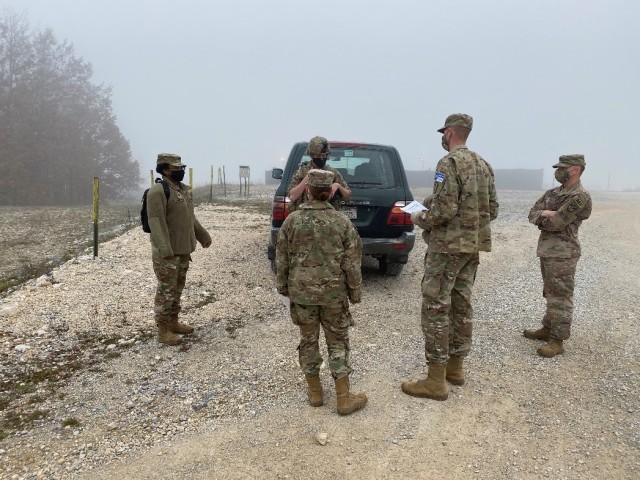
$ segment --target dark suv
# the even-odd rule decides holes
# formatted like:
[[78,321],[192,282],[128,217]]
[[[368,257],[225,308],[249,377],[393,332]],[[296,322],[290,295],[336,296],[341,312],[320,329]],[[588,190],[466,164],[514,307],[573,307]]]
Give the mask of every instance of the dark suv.
[[[391,276],[399,275],[415,242],[414,227],[409,215],[399,209],[413,200],[408,184],[403,165],[397,150],[393,146],[330,141],[331,153],[326,163],[340,172],[352,191],[352,199],[347,202],[343,201],[341,212],[351,219],[358,231],[363,243],[363,253],[377,259],[381,273]],[[287,192],[291,179],[301,163],[312,160],[305,154],[308,142],[299,142],[293,146],[284,170],[275,167],[272,172],[272,177],[281,180],[274,197],[271,218],[271,227],[267,254],[275,268],[275,248],[279,229],[289,212]]]

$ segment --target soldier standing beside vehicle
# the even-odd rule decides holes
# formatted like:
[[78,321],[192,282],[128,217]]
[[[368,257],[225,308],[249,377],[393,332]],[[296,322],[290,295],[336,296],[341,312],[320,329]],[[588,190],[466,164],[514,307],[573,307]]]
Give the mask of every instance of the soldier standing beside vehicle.
[[540,233],[537,249],[537,255],[540,259],[541,270],[543,281],[543,295],[546,299],[546,312],[542,320],[542,327],[537,330],[524,330],[523,335],[528,338],[547,341],[546,345],[538,348],[537,353],[541,356],[549,358],[565,352],[563,341],[569,338],[573,311],[573,296],[576,267],[582,251],[578,239],[578,230],[583,220],[590,217],[592,206],[590,194],[583,188],[580,179],[586,165],[584,155],[577,154],[559,156],[559,162],[554,165],[556,180],[562,185],[547,191],[534,205],[529,212],[529,222],[538,226]]
[[425,340],[425,351],[428,364],[428,379],[402,383],[402,390],[408,395],[446,401],[448,394],[447,379],[451,384],[460,385],[464,384],[463,359],[470,352],[472,339],[472,317],[471,294],[479,262],[479,251],[491,251],[491,233],[490,222],[498,216],[498,205],[493,171],[490,165],[476,153],[467,149],[466,142],[472,128],[472,118],[465,114],[453,114],[446,118],[444,127],[437,131],[443,134],[442,145],[449,153],[440,160],[436,168],[433,197],[429,199],[430,209],[412,214],[412,221],[429,233],[423,236],[429,245],[425,259],[425,271],[422,283],[422,307],[421,322]]
[[149,189],[147,197],[147,209],[152,255],[153,266],[158,282],[155,298],[155,318],[158,330],[157,341],[169,345],[177,345],[183,340],[177,334],[191,334],[194,328],[178,321],[178,317],[181,310],[181,296],[185,283],[190,260],[190,255],[195,249],[197,240],[205,249],[211,245],[211,237],[195,217],[192,194],[189,186],[181,182],[184,177],[186,165],[181,163],[181,157],[173,154],[162,153],[157,156],[156,170],[168,185],[170,193],[168,199],[160,182]]
[[319,136],[311,138],[307,147],[306,154],[311,157],[311,161],[300,166],[293,176],[289,187],[288,196],[292,202],[289,205],[289,211],[292,212],[299,209],[300,205],[307,200],[305,197],[305,187],[308,181],[308,172],[312,169],[318,169],[330,172],[332,173],[331,186],[329,201],[337,211],[341,209],[341,199],[347,201],[351,199],[351,191],[341,174],[337,170],[325,164],[331,151],[329,144],[326,138]]
[[305,190],[308,201],[286,218],[278,234],[276,259],[277,265],[277,289],[280,294],[289,297],[292,322],[300,328],[299,361],[307,382],[309,403],[315,407],[323,405],[323,393],[319,375],[321,365],[323,361],[318,345],[320,326],[323,328],[329,356],[329,366],[335,382],[337,401],[337,410],[340,415],[347,415],[365,407],[368,398],[363,394],[350,394],[349,376],[352,371],[349,360],[349,329],[351,317],[348,303],[360,303],[362,282],[361,271],[362,243],[355,228],[349,219],[335,211],[328,201],[332,191],[333,177],[332,172],[312,168],[305,176],[306,180]]

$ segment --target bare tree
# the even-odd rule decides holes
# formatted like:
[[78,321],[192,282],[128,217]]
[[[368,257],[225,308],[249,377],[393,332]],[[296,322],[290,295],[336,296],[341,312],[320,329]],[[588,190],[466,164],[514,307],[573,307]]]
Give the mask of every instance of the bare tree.
[[51,30],[31,32],[26,17],[9,12],[0,19],[0,204],[73,204],[90,202],[92,195],[91,178],[97,176],[101,178],[101,195],[110,200],[121,199],[137,188],[140,182],[139,164],[132,158],[129,143],[119,130],[112,108],[110,87],[92,82],[92,66],[74,55],[73,46],[65,41],[59,42]]

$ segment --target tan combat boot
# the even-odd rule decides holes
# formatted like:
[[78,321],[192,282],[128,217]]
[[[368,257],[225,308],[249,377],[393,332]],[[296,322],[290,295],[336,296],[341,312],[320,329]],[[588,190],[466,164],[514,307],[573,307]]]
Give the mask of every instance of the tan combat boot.
[[182,339],[181,337],[172,332],[170,324],[171,322],[170,318],[156,318],[156,322],[158,330],[157,337],[157,341],[164,344],[173,346],[181,343]]
[[304,375],[306,379],[308,388],[307,392],[308,396],[309,404],[314,407],[318,407],[323,405],[323,392],[321,384],[319,375],[311,376]]
[[192,326],[182,323],[178,321],[178,314],[172,314],[171,317],[171,321],[170,326],[171,332],[181,334],[187,335],[193,333],[194,329]]
[[535,340],[541,340],[548,341],[550,338],[550,332],[549,328],[543,326],[539,329],[535,330],[531,329],[526,329],[523,333],[524,337]]
[[448,399],[448,387],[445,380],[446,368],[446,364],[440,364],[430,363],[429,366],[427,379],[410,382],[404,382],[401,387],[403,392],[412,396],[442,401]]
[[367,398],[364,393],[352,394],[349,392],[350,386],[349,381],[349,377],[345,376],[334,380],[335,384],[337,401],[337,412],[341,415],[348,415],[364,407],[367,402]]
[[565,352],[563,345],[563,340],[561,340],[550,338],[547,344],[537,349],[537,353],[542,357],[551,358],[557,355]]
[[465,381],[463,369],[463,357],[455,355],[450,355],[446,368],[446,380],[455,385],[463,385]]

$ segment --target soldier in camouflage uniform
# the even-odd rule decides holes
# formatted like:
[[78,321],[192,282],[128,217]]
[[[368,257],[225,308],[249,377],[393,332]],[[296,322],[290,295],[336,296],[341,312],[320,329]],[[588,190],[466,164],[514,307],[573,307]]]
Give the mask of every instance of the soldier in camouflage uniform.
[[326,138],[317,135],[310,140],[305,153],[311,157],[311,162],[301,164],[293,176],[289,187],[288,194],[291,201],[288,208],[291,213],[300,208],[300,205],[307,200],[305,197],[305,187],[308,181],[308,172],[312,169],[319,169],[330,172],[332,175],[329,201],[337,211],[341,209],[341,200],[347,201],[351,199],[351,191],[341,174],[337,170],[325,164],[331,151],[330,146]]
[[169,345],[177,345],[183,340],[177,334],[191,334],[194,328],[177,320],[181,307],[181,294],[185,284],[191,254],[195,249],[197,240],[205,249],[211,245],[211,238],[206,229],[201,226],[194,214],[192,193],[189,186],[181,182],[184,177],[186,165],[181,163],[181,156],[163,153],[158,155],[156,170],[168,185],[170,194],[167,200],[162,183],[157,183],[148,190],[147,205],[148,220],[151,231],[150,236],[153,266],[158,282],[154,311],[158,332],[157,341]]
[[426,230],[423,236],[428,245],[425,261],[425,272],[422,282],[422,310],[421,321],[425,342],[425,351],[428,364],[428,379],[402,383],[402,390],[409,395],[440,400],[448,399],[448,388],[445,379],[456,385],[464,384],[463,359],[470,352],[472,340],[472,315],[471,294],[479,262],[479,251],[491,251],[491,233],[490,222],[498,216],[498,205],[493,171],[490,165],[476,153],[468,150],[465,143],[472,128],[472,117],[464,114],[455,114],[448,116],[443,127],[437,131],[443,134],[442,145],[449,153],[440,160],[436,168],[433,195],[424,200],[429,210],[412,213],[412,222]]
[[315,407],[323,405],[323,394],[319,374],[322,359],[318,346],[320,326],[323,328],[329,356],[329,366],[334,379],[337,396],[337,412],[344,416],[364,407],[367,401],[365,394],[350,394],[349,389],[349,376],[352,370],[349,361],[349,338],[348,331],[350,323],[349,301],[358,304],[361,300],[361,270],[362,242],[351,221],[336,211],[327,201],[332,191],[333,176],[331,172],[312,168],[307,174],[306,194],[308,201],[286,218],[278,234],[276,259],[277,265],[277,289],[280,294],[288,296],[291,302],[290,311],[293,323],[300,328],[299,361],[307,382],[309,403]]
[[555,177],[562,185],[546,192],[534,205],[529,213],[529,221],[539,227],[540,233],[537,249],[537,255],[540,259],[543,282],[543,295],[546,299],[546,312],[542,320],[542,327],[537,330],[526,329],[523,333],[526,338],[548,341],[536,351],[539,355],[549,358],[564,352],[563,341],[569,338],[572,319],[574,280],[577,263],[581,253],[580,244],[578,240],[578,230],[583,220],[589,218],[592,208],[591,195],[581,186],[580,177],[585,168],[584,156],[580,154],[559,156],[559,162],[552,166],[556,168]]

